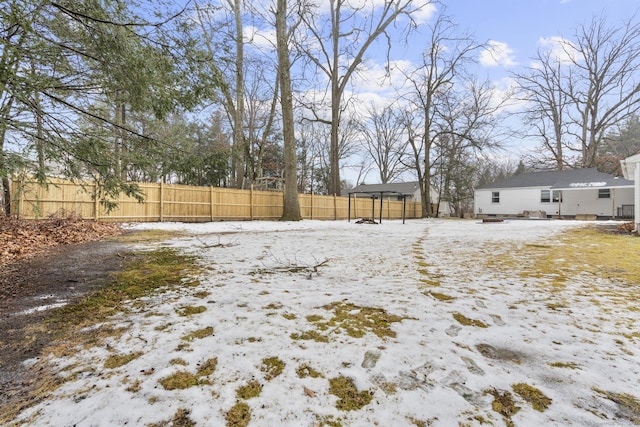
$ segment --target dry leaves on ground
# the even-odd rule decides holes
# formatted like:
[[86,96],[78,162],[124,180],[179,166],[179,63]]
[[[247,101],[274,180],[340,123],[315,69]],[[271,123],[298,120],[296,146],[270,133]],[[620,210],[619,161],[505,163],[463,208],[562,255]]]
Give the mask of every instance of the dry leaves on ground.
[[40,254],[48,249],[61,245],[73,244],[96,240],[121,233],[121,228],[119,224],[98,222],[85,220],[76,216],[71,216],[64,218],[51,218],[39,220],[20,220],[0,215],[0,266]]

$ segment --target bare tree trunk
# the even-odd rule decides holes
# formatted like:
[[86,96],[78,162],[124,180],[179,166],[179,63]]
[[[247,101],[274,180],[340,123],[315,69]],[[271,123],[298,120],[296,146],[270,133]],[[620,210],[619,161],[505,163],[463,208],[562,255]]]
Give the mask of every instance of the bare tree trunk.
[[7,217],[11,215],[11,191],[9,178],[7,176],[3,176],[2,178],[2,182],[4,202],[4,212]]
[[248,146],[244,136],[243,122],[244,118],[244,52],[243,29],[241,10],[241,0],[234,0],[233,6],[235,23],[235,42],[236,46],[235,67],[236,80],[235,83],[236,88],[235,95],[235,110],[233,134],[234,140],[234,148],[236,164],[236,183],[238,188],[245,188],[246,183],[244,179],[245,175],[248,150]]
[[[9,170],[4,149],[5,138],[6,134],[7,122],[3,120],[4,121],[0,121],[0,177],[2,177],[2,183],[4,199],[4,211],[7,217],[11,215],[11,196],[9,176]],[[14,98],[15,97],[10,96],[6,103],[0,110],[0,117],[6,117],[10,113]]]
[[287,15],[287,0],[277,0],[276,21],[276,28],[278,63],[278,74],[280,82],[281,105],[283,120],[283,129],[285,164],[285,175],[284,206],[282,220],[291,221],[302,221],[297,190],[297,173],[296,146],[294,130],[293,102],[292,97],[290,75],[290,65],[286,19]]

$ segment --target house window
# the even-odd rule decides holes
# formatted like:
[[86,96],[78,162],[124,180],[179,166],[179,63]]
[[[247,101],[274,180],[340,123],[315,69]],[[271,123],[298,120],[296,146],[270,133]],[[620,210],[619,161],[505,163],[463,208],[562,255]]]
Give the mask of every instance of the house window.
[[554,190],[553,193],[553,197],[552,201],[555,203],[560,202],[562,202],[562,195],[561,191],[557,190]]
[[492,192],[492,203],[500,203],[500,192]]
[[541,200],[540,198],[541,203],[550,203],[551,201],[551,197],[550,190],[541,190]]
[[601,199],[607,199],[611,198],[610,189],[599,189],[598,192],[598,198]]

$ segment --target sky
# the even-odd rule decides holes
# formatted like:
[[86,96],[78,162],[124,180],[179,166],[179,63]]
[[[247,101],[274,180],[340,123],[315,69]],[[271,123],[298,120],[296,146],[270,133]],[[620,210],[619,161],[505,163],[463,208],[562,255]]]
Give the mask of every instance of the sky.
[[607,22],[616,25],[631,17],[640,7],[640,0],[520,0],[516,1],[502,0],[445,0],[446,10],[463,28],[467,28],[480,41],[492,41],[504,44],[505,54],[498,63],[484,65],[516,69],[530,64],[530,58],[535,55],[542,39],[557,37],[570,37],[577,26],[589,23],[593,17],[603,13],[607,18]]
[[[428,425],[432,427],[506,425],[493,402],[496,395],[510,396],[519,410],[511,416],[515,426],[631,427],[640,414],[615,403],[639,401],[638,330],[640,319],[633,287],[610,278],[569,267],[556,274],[526,274],[537,256],[561,244],[562,232],[590,224],[577,221],[508,221],[490,224],[472,220],[422,219],[362,226],[348,221],[169,223],[144,223],[128,225],[133,231],[154,229],[180,231],[178,237],[137,247],[141,250],[166,247],[196,256],[203,268],[198,284],[146,297],[130,305],[130,312],[107,319],[95,328],[127,328],[125,333],[79,349],[28,361],[38,369],[49,369],[67,380],[55,391],[18,415],[23,427],[89,426],[94,427],[168,425],[180,413],[198,426],[224,426],[227,412],[239,401],[248,404],[252,416],[249,426],[320,427],[335,425],[355,427]],[[372,397],[361,409],[341,410],[330,380],[344,378],[359,392]],[[216,359],[216,368],[200,377],[199,384],[185,389],[170,389],[164,380],[185,373],[193,375]],[[515,385],[537,390],[549,405],[541,411],[515,392]],[[282,372],[271,379],[265,371],[265,361],[275,358],[283,364]],[[241,397],[236,393],[253,381],[263,387],[258,397]],[[104,367],[108,359],[132,354],[132,359],[120,366]],[[314,332],[326,340],[301,339]],[[385,318],[390,329],[373,329],[370,325],[385,325]],[[188,308],[199,308],[190,315],[181,315]],[[364,335],[349,334],[349,325]],[[303,271],[287,271],[287,267],[300,267]],[[384,315],[376,324],[376,313]]]
[[[501,94],[516,86],[511,74],[521,72],[533,65],[532,59],[540,48],[546,48],[554,44],[554,39],[571,37],[579,25],[588,24],[594,17],[605,14],[608,25],[614,26],[622,23],[635,13],[640,20],[640,0],[443,0],[444,8],[440,7],[435,13],[444,12],[458,26],[460,31],[470,34],[478,42],[488,43],[492,48],[492,55],[485,51],[479,54],[479,61],[473,72],[480,80],[488,79]],[[359,95],[365,106],[369,101],[384,105],[397,98],[395,91],[389,87],[378,86],[384,71],[384,52],[371,51],[368,56],[367,70],[359,86]],[[398,67],[409,70],[416,66],[429,36],[425,28],[417,31],[406,45],[394,46],[391,59]],[[511,136],[502,141],[506,149],[493,156],[515,164],[522,158],[536,151],[539,144],[535,141]],[[522,103],[513,103],[508,106],[510,115],[503,124],[509,129],[519,129],[523,126],[517,114],[521,110]],[[343,168],[343,175],[348,180],[354,180],[358,169]],[[380,182],[375,170],[367,175],[366,182]],[[405,80],[401,73],[396,73],[396,84],[400,84]],[[401,179],[416,179],[408,174]],[[434,22],[434,15],[426,22]]]

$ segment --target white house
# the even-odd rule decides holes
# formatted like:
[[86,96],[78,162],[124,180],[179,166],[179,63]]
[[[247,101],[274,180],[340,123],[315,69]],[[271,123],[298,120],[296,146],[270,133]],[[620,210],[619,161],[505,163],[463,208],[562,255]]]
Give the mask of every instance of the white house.
[[640,234],[640,153],[629,157],[621,161],[621,165],[624,177],[627,179],[634,181],[634,220],[636,233]]
[[529,213],[542,213],[545,217],[618,218],[632,218],[634,209],[634,185],[632,181],[599,172],[595,168],[537,172],[517,175],[476,189],[474,193],[474,206],[476,217],[499,216],[525,216]]

